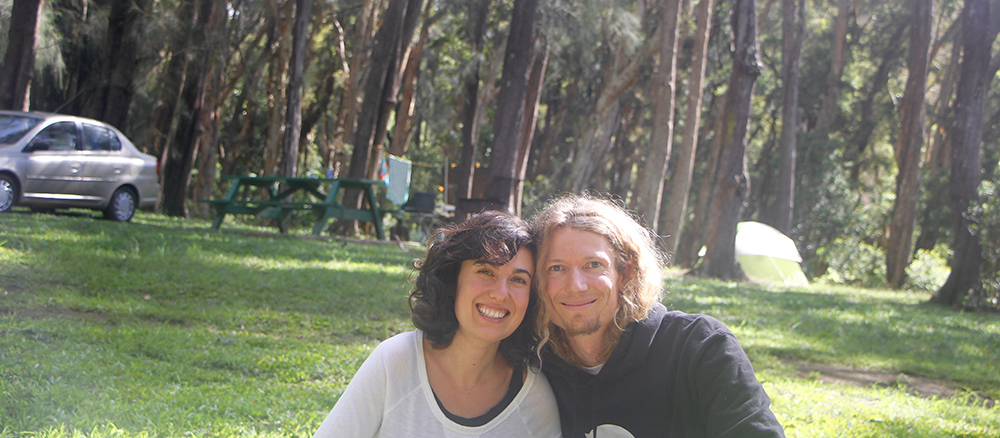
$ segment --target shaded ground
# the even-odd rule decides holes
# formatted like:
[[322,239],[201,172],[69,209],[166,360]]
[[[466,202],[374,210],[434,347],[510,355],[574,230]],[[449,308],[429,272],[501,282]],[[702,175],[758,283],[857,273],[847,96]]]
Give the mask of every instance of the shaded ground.
[[[798,377],[817,380],[821,382],[862,387],[878,386],[883,387],[905,387],[909,393],[926,398],[946,398],[954,396],[961,387],[952,383],[918,376],[913,376],[902,373],[895,374],[877,370],[873,370],[844,366],[805,362],[794,362]],[[988,407],[995,406],[996,400],[976,396]]]

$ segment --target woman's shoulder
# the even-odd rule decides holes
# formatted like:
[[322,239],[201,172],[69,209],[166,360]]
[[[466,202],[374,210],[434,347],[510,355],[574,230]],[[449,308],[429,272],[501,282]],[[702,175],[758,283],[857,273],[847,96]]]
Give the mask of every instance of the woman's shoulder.
[[411,331],[397,334],[383,341],[376,346],[369,356],[368,360],[377,360],[383,362],[394,362],[409,358],[415,357],[418,351],[418,347],[421,337],[419,331]]

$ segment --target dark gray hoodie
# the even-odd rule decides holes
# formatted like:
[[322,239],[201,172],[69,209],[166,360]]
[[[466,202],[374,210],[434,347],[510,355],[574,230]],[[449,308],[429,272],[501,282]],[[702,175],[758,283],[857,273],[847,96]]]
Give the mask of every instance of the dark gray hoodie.
[[564,436],[568,438],[591,437],[623,438],[668,437],[784,437],[783,429],[769,408],[770,400],[755,376],[751,364],[735,337],[725,325],[710,316],[671,312],[657,303],[646,319],[628,325],[617,346],[599,373],[593,376],[557,357],[549,347],[544,351],[542,368],[554,391],[558,403]]

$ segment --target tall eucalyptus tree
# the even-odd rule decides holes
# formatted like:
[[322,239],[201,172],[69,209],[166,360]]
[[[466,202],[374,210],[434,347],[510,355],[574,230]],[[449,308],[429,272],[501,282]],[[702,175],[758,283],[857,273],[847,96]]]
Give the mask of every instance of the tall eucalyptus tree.
[[699,270],[702,275],[726,279],[736,279],[745,278],[745,274],[736,262],[734,249],[737,223],[740,219],[743,203],[750,189],[746,156],[747,128],[751,114],[751,103],[755,83],[761,69],[757,56],[756,0],[736,0],[733,7],[732,27],[734,44],[732,56],[733,66],[727,91],[720,129],[715,135],[721,138],[723,148],[719,164],[719,172],[706,227],[706,237],[707,256]]
[[913,11],[913,18],[910,24],[910,32],[907,81],[902,103],[900,132],[895,153],[898,171],[896,177],[896,195],[889,229],[888,244],[886,251],[886,277],[888,286],[897,289],[902,287],[906,276],[906,268],[912,260],[913,237],[918,205],[920,180],[919,176],[921,153],[924,145],[925,117],[925,101],[932,27],[932,12],[933,6],[931,0],[915,0]]
[[513,213],[519,209],[513,204],[517,201],[518,173],[518,149],[522,126],[525,116],[525,101],[534,53],[537,0],[515,0],[511,15],[511,23],[501,79],[501,86],[497,105],[494,130],[495,136],[492,148],[488,182],[483,196],[492,208]]
[[966,0],[963,15],[962,59],[955,106],[957,113],[952,136],[950,189],[952,214],[954,218],[951,271],[946,282],[930,300],[935,303],[948,306],[956,306],[971,294],[982,293],[982,244],[976,228],[980,226],[978,208],[978,189],[981,182],[981,154],[985,98],[993,78],[990,62],[992,46],[1000,30],[998,20],[990,21],[992,4],[987,0]]
[[659,44],[658,59],[652,81],[653,115],[649,148],[645,164],[635,184],[635,204],[638,212],[653,231],[657,231],[663,195],[663,190],[672,149],[674,132],[674,103],[676,91],[676,74],[678,39],[681,8],[679,0],[664,0],[659,2]]
[[11,11],[11,23],[8,35],[7,48],[0,70],[0,109],[9,109],[25,111],[29,109],[29,95],[34,69],[37,36],[44,0],[14,0]]

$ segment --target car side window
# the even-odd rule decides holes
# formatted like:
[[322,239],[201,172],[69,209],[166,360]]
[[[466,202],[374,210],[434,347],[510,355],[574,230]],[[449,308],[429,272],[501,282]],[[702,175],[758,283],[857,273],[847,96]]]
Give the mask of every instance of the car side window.
[[50,151],[69,151],[76,150],[79,144],[75,123],[71,122],[57,122],[47,127],[40,132],[32,139],[28,145],[29,149],[33,151],[49,150]]
[[83,124],[83,130],[86,141],[84,147],[85,150],[101,151],[117,151],[121,149],[121,143],[116,134],[111,130],[102,126],[87,124]]

